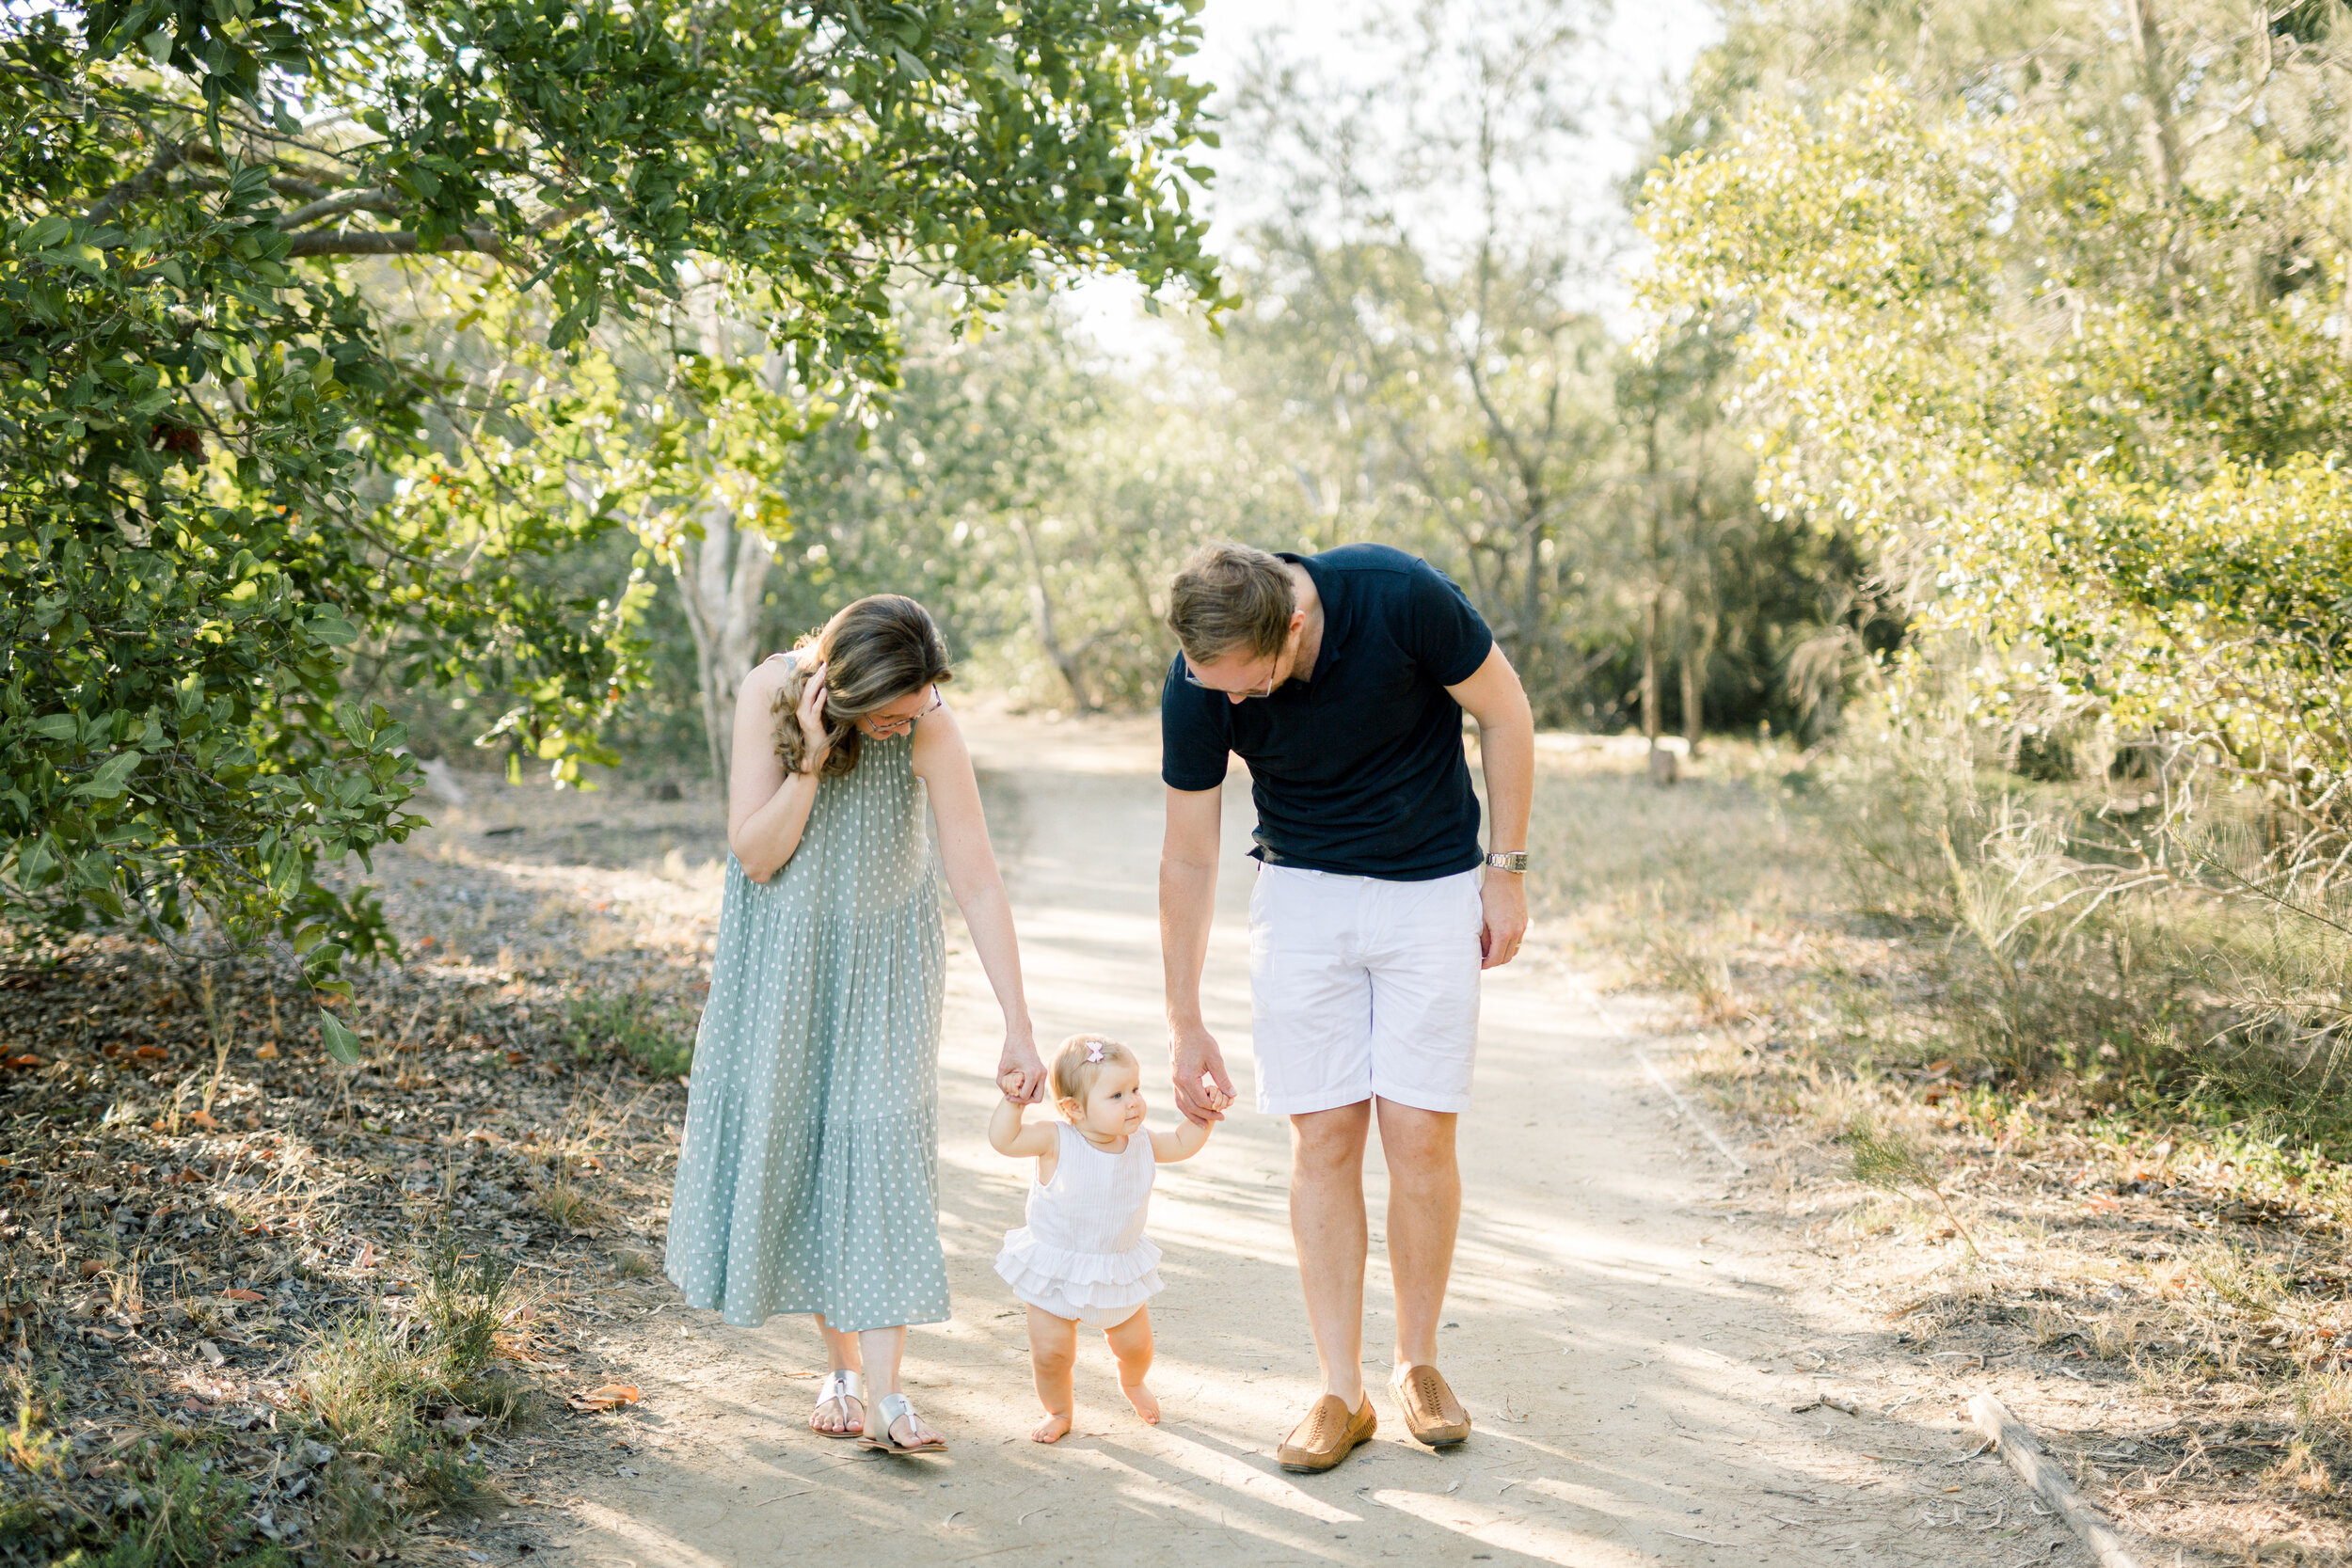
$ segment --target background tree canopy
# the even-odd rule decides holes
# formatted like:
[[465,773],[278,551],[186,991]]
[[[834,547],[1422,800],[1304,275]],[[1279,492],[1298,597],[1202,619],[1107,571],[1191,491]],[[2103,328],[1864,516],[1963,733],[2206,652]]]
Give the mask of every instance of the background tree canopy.
[[[612,732],[690,755],[753,652],[784,644],[856,593],[897,588],[923,597],[983,682],[1041,705],[1076,711],[1150,704],[1170,652],[1159,621],[1166,576],[1194,544],[1219,535],[1307,551],[1368,537],[1422,552],[1455,577],[1494,624],[1549,723],[1665,730],[1768,723],[1820,734],[1866,650],[1889,644],[1896,627],[1861,586],[1867,563],[1844,518],[1759,510],[1745,428],[1724,415],[1732,335],[1688,328],[1649,356],[1614,309],[1625,195],[1604,180],[1565,180],[1593,145],[1606,70],[1597,9],[1566,0],[1473,6],[1452,1],[1368,15],[1320,61],[1273,49],[1227,85],[1226,273],[1243,302],[1213,334],[1192,319],[1166,319],[1140,353],[1111,353],[1085,320],[1049,302],[1004,313],[979,337],[955,333],[955,300],[917,285],[901,293],[905,384],[869,416],[846,408],[764,471],[749,463],[728,482],[787,499],[790,516],[762,536],[682,533],[675,580],[645,609],[654,687]],[[475,699],[412,705],[421,735],[459,745]],[[617,583],[629,560],[617,546],[596,569]]]
[[[1473,595],[1553,724],[1685,733],[1763,723],[1818,738],[1861,686],[1918,705],[1947,677],[2010,763],[2095,732],[2106,755],[2142,740],[2209,757],[2320,823],[2352,774],[2340,711],[2348,168],[2333,9],[2134,5],[2129,30],[2076,0],[1986,0],[1951,13],[1788,2],[1733,6],[1621,190],[1572,173],[1606,107],[1598,10],[1574,0],[1383,9],[1322,59],[1267,48],[1218,105],[1246,155],[1217,270],[1190,201],[1212,146],[1187,5],[566,8],[130,8],[17,13],[5,24],[7,248],[0,255],[0,525],[11,629],[0,713],[0,899],[17,922],[183,928],[200,904],[238,936],[276,929],[331,967],[379,940],[368,905],[327,897],[316,866],[406,831],[404,747],[485,746],[573,782],[628,755],[712,759],[742,670],[862,592],[921,595],[984,685],[1073,711],[1148,705],[1168,655],[1158,595],[1175,561],[1212,535],[1301,550],[1375,537],[1427,555]],[[1035,282],[1127,270],[1149,302],[1191,300],[1139,356],[1114,356]]]
[[1844,48],[1807,59],[1775,7],[1744,13],[1701,79],[1715,111],[1688,124],[1699,145],[1651,175],[1643,221],[1659,247],[1648,297],[1666,322],[1724,322],[1741,334],[1741,410],[1767,453],[1761,488],[1776,509],[1851,518],[1916,613],[1909,701],[1957,673],[1975,721],[2033,750],[2039,736],[2100,737],[2094,752],[2146,745],[2258,793],[2297,827],[2274,838],[2273,873],[2327,883],[2343,864],[2352,737],[2345,726],[2344,616],[2352,596],[2352,489],[2343,469],[2352,388],[2352,164],[2342,108],[2352,80],[2335,6],[2237,8],[2135,0],[2120,37],[2105,6],[1979,7],[1973,28],[1940,34],[1895,14],[1833,13]]
[[[1222,303],[1188,198],[1202,90],[1178,73],[1192,30],[1185,0],[1044,0],[1039,4],[342,4],[145,0],[0,18],[0,599],[8,626],[0,658],[0,913],[62,929],[106,922],[181,931],[199,906],[232,938],[280,930],[321,975],[385,940],[370,908],[322,889],[316,867],[408,831],[403,726],[348,693],[355,647],[406,685],[485,681],[506,703],[489,731],[568,774],[643,677],[631,623],[645,595],[626,578],[596,594],[544,568],[652,510],[678,461],[585,483],[633,406],[613,388],[697,284],[723,296],[735,337],[688,345],[713,367],[633,407],[711,433],[731,418],[766,419],[785,443],[896,379],[891,286],[903,278],[952,284],[966,317],[1056,270],[1126,267],[1146,285]],[[436,340],[393,307],[426,286],[464,312]],[[723,365],[745,339],[757,345],[759,402]]]

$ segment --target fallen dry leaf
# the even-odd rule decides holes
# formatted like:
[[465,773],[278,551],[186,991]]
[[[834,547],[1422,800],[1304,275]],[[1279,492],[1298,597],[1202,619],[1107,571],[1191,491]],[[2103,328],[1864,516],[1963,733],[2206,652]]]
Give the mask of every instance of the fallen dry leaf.
[[354,1259],[351,1266],[356,1269],[369,1269],[377,1266],[377,1259],[373,1250],[372,1242],[365,1242]]
[[7,1065],[11,1068],[24,1069],[35,1068],[45,1065],[44,1059],[36,1054],[24,1053],[7,1058]]
[[165,1060],[168,1053],[163,1048],[151,1045],[138,1047],[133,1053],[136,1058],[146,1060]]
[[191,1124],[208,1131],[218,1131],[220,1124],[208,1111],[200,1109],[190,1117]]
[[566,1396],[566,1405],[575,1411],[600,1412],[640,1401],[640,1390],[634,1386],[612,1384],[580,1393]]
[[231,1300],[259,1303],[266,1299],[261,1292],[242,1288],[235,1288],[223,1291],[224,1296]]

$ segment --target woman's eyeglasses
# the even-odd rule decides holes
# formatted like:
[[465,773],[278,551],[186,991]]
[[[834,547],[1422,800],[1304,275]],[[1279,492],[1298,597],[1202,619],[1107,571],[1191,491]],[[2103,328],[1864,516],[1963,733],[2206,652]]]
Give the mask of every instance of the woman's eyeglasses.
[[890,737],[910,729],[916,721],[945,705],[935,685],[930,688],[931,701],[915,714],[888,719],[868,716],[864,721],[869,734],[879,738]]
[[1251,689],[1236,691],[1213,686],[1200,679],[1187,661],[1183,672],[1183,678],[1188,685],[1230,697],[1241,697],[1247,699],[1269,698],[1275,686],[1274,673],[1270,671],[1263,689]]

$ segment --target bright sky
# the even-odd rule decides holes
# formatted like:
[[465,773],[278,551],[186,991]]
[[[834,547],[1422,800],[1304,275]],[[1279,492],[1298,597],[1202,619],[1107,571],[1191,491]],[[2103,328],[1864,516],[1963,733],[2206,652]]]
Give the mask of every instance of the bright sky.
[[[1596,66],[1613,107],[1595,117],[1590,136],[1592,155],[1578,173],[1597,202],[1609,202],[1604,193],[1641,153],[1646,115],[1665,105],[1697,53],[1720,35],[1719,16],[1709,0],[1636,0],[1610,21],[1596,50]],[[1377,0],[1207,0],[1200,16],[1204,39],[1193,75],[1223,86],[1239,80],[1260,40],[1269,35],[1284,40],[1283,52],[1332,65],[1335,44],[1375,10]],[[1141,362],[1165,351],[1165,330],[1138,309],[1136,290],[1121,278],[1085,284],[1068,298],[1079,321],[1114,358]],[[1231,139],[1211,160],[1230,185],[1245,171],[1234,163],[1250,152]],[[1237,214],[1225,209],[1214,191],[1209,203],[1215,239],[1223,240]],[[1597,215],[1614,221],[1614,211]]]

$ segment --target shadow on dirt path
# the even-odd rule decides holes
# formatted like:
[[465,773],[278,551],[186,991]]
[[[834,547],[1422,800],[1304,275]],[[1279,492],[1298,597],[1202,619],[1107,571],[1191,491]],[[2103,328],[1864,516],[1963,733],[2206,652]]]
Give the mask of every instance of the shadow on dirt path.
[[[1271,1450],[1314,1393],[1312,1358],[1289,1259],[1285,1128],[1245,1108],[1197,1160],[1163,1172],[1152,1214],[1168,1290],[1154,1305],[1165,1425],[1144,1427],[1120,1402],[1106,1351],[1083,1350],[1077,1432],[1055,1449],[1034,1446],[1022,1313],[990,1269],[1001,1234],[1018,1221],[1024,1170],[985,1147],[997,1015],[969,948],[954,941],[942,1075],[942,1219],[957,1317],[912,1335],[911,1392],[953,1445],[932,1459],[885,1459],[811,1435],[803,1424],[823,1354],[804,1320],[740,1331],[670,1302],[614,1333],[607,1362],[644,1388],[637,1410],[605,1418],[617,1446],[609,1467],[576,1481],[566,1527],[532,1560],[663,1568],[873,1559],[898,1563],[1406,1561],[1582,1564],[2012,1564],[2088,1560],[1976,1445],[1948,1405],[1903,1401],[1840,1375],[1823,1267],[1776,1225],[1744,1212],[1741,1184],[1644,1078],[1628,1041],[1597,1017],[1572,959],[1538,943],[1488,980],[1477,1099],[1462,1136],[1467,1202],[1443,1365],[1478,1425],[1469,1444],[1443,1455],[1412,1445],[1382,1391],[1380,1438],[1328,1476],[1285,1476]],[[1159,979],[1153,894],[1160,829],[1154,730],[1148,722],[1078,727],[977,719],[970,724],[1009,877],[1041,1038],[1099,1028],[1157,1054]],[[1226,867],[1205,1003],[1248,1099],[1247,780],[1228,786]],[[1375,1248],[1366,1381],[1386,1390],[1387,1280]],[[1171,1118],[1165,1084],[1147,1075],[1155,1123]],[[1375,1217],[1386,1196],[1375,1164],[1369,1184]]]

